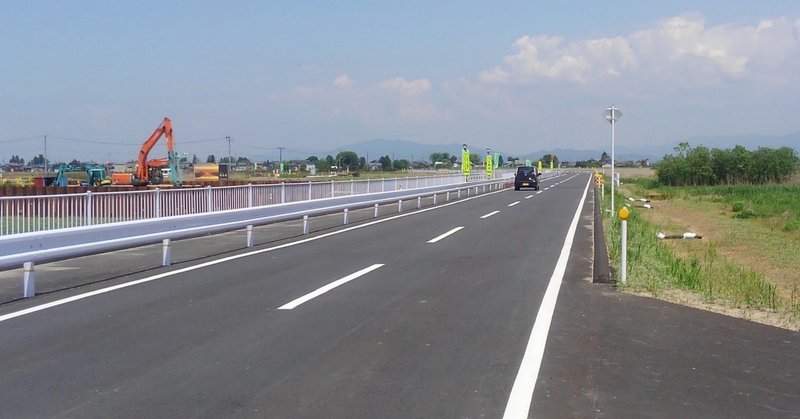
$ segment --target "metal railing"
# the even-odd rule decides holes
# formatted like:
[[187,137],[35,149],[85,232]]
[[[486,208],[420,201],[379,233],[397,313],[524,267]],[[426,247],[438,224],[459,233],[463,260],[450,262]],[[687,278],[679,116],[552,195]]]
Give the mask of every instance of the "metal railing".
[[[32,196],[0,197],[0,236],[76,227],[221,211],[321,199],[440,186],[453,185],[465,182],[464,177],[456,173],[443,176],[417,177],[319,182],[285,183],[276,184],[174,189],[157,189],[141,191],[88,192],[80,194],[68,194]],[[485,175],[470,176],[469,182],[485,179]]]
[[441,196],[445,202],[450,201],[452,194],[457,199],[462,198],[462,192],[467,196],[501,190],[505,179],[461,183],[455,186],[442,186],[331,198],[275,205],[142,220],[12,235],[0,240],[0,270],[11,269],[22,266],[23,270],[23,297],[35,296],[35,282],[34,265],[44,263],[152,244],[162,241],[162,266],[171,265],[171,240],[176,240],[213,234],[247,228],[246,247],[253,247],[253,227],[257,226],[303,218],[303,234],[309,234],[308,222],[310,217],[343,211],[346,225],[348,210],[374,207],[374,218],[379,217],[379,205],[397,202],[397,212],[403,212],[403,201],[416,201],[419,209],[422,197],[433,197],[432,205],[437,205],[437,196]]

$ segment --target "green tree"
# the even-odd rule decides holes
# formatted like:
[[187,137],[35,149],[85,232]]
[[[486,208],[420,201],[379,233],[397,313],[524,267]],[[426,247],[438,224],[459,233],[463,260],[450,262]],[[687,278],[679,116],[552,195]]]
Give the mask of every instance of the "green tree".
[[484,162],[482,156],[476,153],[470,153],[470,161],[473,166],[482,165],[483,165]]
[[398,159],[400,160],[396,160],[393,162],[393,166],[395,170],[408,170],[410,166],[410,164],[408,160],[404,159]]
[[355,152],[351,151],[342,151],[337,154],[336,159],[339,163],[340,167],[345,167],[350,171],[354,171],[358,169],[360,165],[360,160],[358,156]]
[[216,159],[214,155],[212,154],[210,155],[208,155],[206,162],[207,163],[216,163]]
[[551,160],[553,161],[553,167],[559,167],[559,160],[557,156],[553,154],[544,154],[540,160],[542,161],[543,167],[545,167],[549,168]]
[[192,164],[196,164],[200,162],[200,161],[196,154],[194,154],[192,160]]
[[392,170],[394,169],[391,158],[387,155],[379,158],[378,161],[382,166],[383,170]]

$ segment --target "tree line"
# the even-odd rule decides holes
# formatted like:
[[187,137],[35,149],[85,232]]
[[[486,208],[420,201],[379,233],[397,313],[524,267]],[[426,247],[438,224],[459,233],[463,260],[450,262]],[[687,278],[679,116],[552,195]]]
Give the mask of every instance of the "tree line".
[[787,181],[798,170],[798,157],[794,149],[789,147],[773,148],[760,147],[754,151],[750,151],[738,145],[731,149],[708,148],[702,146],[692,147],[685,141],[674,148],[675,153],[666,156],[654,166],[657,179],[662,185],[677,186],[707,186],[723,184],[736,184],[749,183],[754,184],[779,183]]

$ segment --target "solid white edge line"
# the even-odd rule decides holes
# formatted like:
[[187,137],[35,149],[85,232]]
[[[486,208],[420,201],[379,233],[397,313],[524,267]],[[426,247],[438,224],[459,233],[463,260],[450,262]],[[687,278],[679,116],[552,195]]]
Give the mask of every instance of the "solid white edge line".
[[499,213],[501,211],[494,211],[480,217],[481,219],[485,219],[490,217]]
[[278,308],[278,310],[290,310],[295,308],[300,305],[329,291],[344,284],[364,275],[381,267],[385,264],[374,264],[368,267],[321,287]]
[[548,335],[558,295],[565,271],[581,212],[584,205],[591,179],[589,179],[566,236],[560,255],[538,311],[522,361],[511,391],[503,417],[504,419],[528,417]]
[[400,218],[406,217],[454,205],[499,193],[505,192],[507,188],[496,191],[465,198],[432,207],[401,214],[342,229],[284,244],[250,252],[214,260],[141,279],[73,296],[13,312],[0,316],[1,322],[65,304],[113,291],[149,282],[171,276],[242,258],[298,245],[336,235]]
[[511,207],[512,207],[520,203],[520,201],[516,201],[516,202],[511,203],[506,206]]
[[464,228],[464,226],[459,226],[447,232],[428,241],[426,242],[429,243],[435,243],[447,237]]

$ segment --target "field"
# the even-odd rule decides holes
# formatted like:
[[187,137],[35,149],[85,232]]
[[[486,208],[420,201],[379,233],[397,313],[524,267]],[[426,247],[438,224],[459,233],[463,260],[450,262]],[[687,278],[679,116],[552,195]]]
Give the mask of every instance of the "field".
[[[659,187],[647,173],[627,173],[621,171],[622,184],[616,199],[618,203],[627,203],[633,206],[628,228],[628,284],[621,289],[630,292],[639,293],[800,331],[800,273],[796,268],[800,263],[800,185],[795,183],[783,185],[746,185],[681,188]],[[613,267],[619,267],[619,221],[608,215],[605,220],[608,245]],[[703,239],[658,240],[655,235],[659,232],[669,234],[698,233]],[[653,209],[635,208],[643,204],[626,199],[651,197]],[[610,205],[608,193],[605,206]]]

